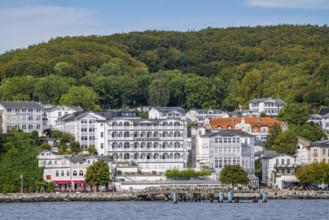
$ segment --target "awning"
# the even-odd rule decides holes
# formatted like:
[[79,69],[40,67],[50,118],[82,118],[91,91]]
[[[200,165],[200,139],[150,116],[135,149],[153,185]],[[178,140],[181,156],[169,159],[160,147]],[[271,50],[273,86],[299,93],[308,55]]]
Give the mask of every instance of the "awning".
[[76,184],[80,184],[84,183],[84,180],[74,180],[72,181]]
[[54,181],[55,184],[68,184],[71,182],[68,180],[61,180],[57,181]]

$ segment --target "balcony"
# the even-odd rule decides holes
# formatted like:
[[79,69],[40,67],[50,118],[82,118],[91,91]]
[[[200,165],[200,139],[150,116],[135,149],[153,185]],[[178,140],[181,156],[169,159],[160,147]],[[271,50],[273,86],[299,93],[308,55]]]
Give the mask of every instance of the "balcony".
[[183,152],[184,150],[183,146],[178,148],[113,148],[115,149],[111,148],[111,149],[107,151],[112,153],[117,152],[136,152],[159,152],[157,153],[164,152]]
[[274,164],[274,167],[277,168],[296,168],[297,167],[296,164]]
[[152,131],[157,130],[175,130],[184,129],[184,126],[182,125],[178,126],[113,126],[108,129],[109,130],[113,131],[122,130],[134,130],[138,131],[143,130],[148,130]]

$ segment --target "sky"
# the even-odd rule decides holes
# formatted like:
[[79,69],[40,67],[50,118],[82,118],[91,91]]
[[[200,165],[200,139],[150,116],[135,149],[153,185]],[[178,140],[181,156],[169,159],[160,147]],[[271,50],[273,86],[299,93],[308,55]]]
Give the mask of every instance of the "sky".
[[30,45],[46,42],[52,38],[64,36],[110,35],[116,33],[125,33],[133,31],[158,30],[195,31],[209,27],[230,27],[285,24],[310,24],[322,26],[329,23],[329,0],[0,0],[0,54],[17,48],[26,48]]

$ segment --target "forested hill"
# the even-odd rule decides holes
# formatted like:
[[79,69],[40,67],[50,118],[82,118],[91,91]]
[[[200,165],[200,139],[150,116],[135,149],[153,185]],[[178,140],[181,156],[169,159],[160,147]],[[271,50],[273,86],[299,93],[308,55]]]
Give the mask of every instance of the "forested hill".
[[0,56],[0,99],[5,100],[33,100],[55,104],[72,105],[79,105],[88,110],[129,107],[142,105],[165,106],[181,106],[185,108],[220,108],[224,110],[233,110],[240,104],[245,106],[250,99],[258,97],[269,97],[280,98],[289,103],[306,103],[316,111],[320,106],[329,104],[329,28],[307,25],[303,26],[281,25],[280,26],[227,28],[223,29],[211,28],[190,32],[156,31],[135,32],[105,36],[73,37],[60,37],[38,45],[31,46],[27,49],[8,52]]

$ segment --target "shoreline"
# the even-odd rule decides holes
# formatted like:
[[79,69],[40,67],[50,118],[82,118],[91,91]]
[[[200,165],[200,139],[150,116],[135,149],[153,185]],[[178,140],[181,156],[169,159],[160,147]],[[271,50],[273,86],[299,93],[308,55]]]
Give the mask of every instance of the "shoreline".
[[[151,197],[144,198],[137,196],[137,194],[133,192],[126,193],[124,192],[109,193],[99,192],[94,192],[92,193],[26,193],[22,194],[20,193],[16,193],[0,194],[0,203],[23,202],[60,202],[83,201],[165,201],[165,195],[159,195]],[[278,191],[276,192],[268,192],[268,200],[285,199],[329,199],[329,191]]]

